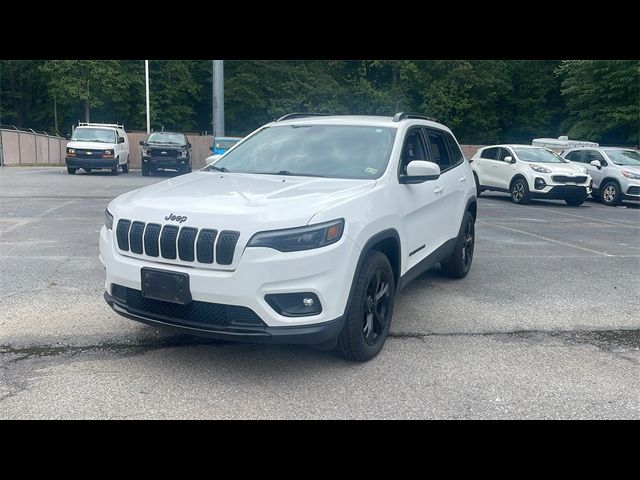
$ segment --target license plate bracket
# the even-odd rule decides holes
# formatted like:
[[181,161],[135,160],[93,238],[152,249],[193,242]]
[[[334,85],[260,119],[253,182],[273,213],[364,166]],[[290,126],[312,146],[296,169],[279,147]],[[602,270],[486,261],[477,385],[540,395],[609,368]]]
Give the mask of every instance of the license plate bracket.
[[143,267],[141,270],[141,293],[143,297],[151,299],[186,305],[192,302],[188,274]]

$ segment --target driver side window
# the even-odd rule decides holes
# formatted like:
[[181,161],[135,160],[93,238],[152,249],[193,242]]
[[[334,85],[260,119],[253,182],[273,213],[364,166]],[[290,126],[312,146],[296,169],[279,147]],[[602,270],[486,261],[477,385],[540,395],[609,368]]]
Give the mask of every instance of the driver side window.
[[420,128],[412,128],[406,135],[401,157],[400,168],[400,175],[406,175],[406,168],[409,163],[414,160],[428,160],[426,153],[426,150]]
[[504,148],[501,148],[500,147],[498,160],[503,161],[504,161],[507,156],[512,156],[510,157],[515,158],[514,156],[508,149]]

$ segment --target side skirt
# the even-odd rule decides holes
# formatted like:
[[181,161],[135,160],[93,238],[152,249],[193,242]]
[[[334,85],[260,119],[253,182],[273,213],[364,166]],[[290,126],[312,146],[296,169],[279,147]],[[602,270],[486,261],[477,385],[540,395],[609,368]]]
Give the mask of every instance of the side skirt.
[[447,241],[433,252],[410,269],[405,274],[401,276],[397,292],[401,291],[406,285],[436,264],[446,260],[453,252],[458,239],[457,237]]

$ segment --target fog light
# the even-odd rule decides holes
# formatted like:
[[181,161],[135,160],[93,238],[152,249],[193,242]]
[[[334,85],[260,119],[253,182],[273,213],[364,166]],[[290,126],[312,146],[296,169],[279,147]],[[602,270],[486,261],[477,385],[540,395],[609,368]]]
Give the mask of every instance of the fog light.
[[272,294],[265,295],[265,300],[275,311],[281,315],[289,317],[294,317],[316,315],[323,312],[318,297],[314,293],[306,292],[298,293]]
[[544,179],[540,178],[536,178],[534,184],[535,189],[539,190],[544,189],[547,185]]

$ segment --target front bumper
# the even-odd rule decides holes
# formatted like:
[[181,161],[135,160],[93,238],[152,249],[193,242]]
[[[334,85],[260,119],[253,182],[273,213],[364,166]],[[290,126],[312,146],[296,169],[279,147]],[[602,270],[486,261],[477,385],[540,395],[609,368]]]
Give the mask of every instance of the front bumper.
[[640,201],[640,182],[636,180],[631,180],[626,182],[622,186],[623,196],[623,200]]
[[91,159],[72,157],[65,157],[66,163],[67,166],[73,168],[79,168],[104,169],[112,169],[118,166],[116,159]]
[[[100,232],[100,259],[106,270],[105,288],[109,296],[114,297],[113,284],[139,291],[142,289],[141,280],[141,268],[146,267],[187,274],[189,278],[190,293],[193,301],[224,305],[245,307],[255,313],[267,327],[296,327],[316,325],[332,321],[344,315],[360,249],[345,234],[339,242],[316,250],[283,253],[269,248],[245,248],[234,271],[199,267],[197,263],[190,266],[123,255],[117,252],[113,232],[103,226]],[[310,292],[316,294],[323,309],[319,314],[297,317],[289,317],[278,314],[265,300],[266,294],[296,293],[294,292]],[[161,322],[167,319],[154,319]]]
[[190,163],[190,159],[185,157],[168,158],[164,157],[154,157],[143,155],[142,158],[142,163],[152,168],[160,168],[177,169],[187,167]]
[[583,186],[564,185],[562,186],[551,186],[544,189],[547,191],[535,191],[537,190],[530,191],[530,195],[532,198],[545,199],[551,199],[570,200],[574,199],[579,200],[585,200],[591,192],[591,188]]
[[104,298],[116,313],[124,317],[147,324],[173,330],[182,333],[225,340],[245,342],[300,344],[312,345],[326,343],[336,339],[342,329],[344,320],[342,317],[333,320],[311,325],[270,327],[261,321],[251,325],[244,325],[232,322],[227,325],[217,325],[204,321],[191,321],[172,317],[135,308],[127,304],[126,300],[110,295],[105,291]]

